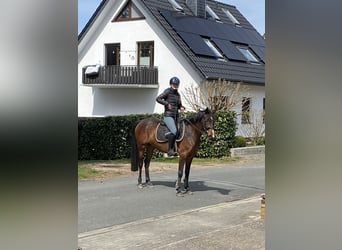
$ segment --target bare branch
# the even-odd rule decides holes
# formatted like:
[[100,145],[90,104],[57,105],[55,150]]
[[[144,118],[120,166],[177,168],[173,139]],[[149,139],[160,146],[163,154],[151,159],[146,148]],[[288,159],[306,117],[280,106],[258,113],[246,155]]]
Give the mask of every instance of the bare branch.
[[183,98],[190,107],[192,109],[196,111],[201,108],[208,107],[215,113],[218,110],[230,110],[238,103],[242,100],[241,91],[247,87],[240,82],[233,82],[225,80],[220,79],[218,80],[213,80],[211,81],[207,80],[203,82],[198,86],[193,84],[191,87],[186,87],[183,93]]

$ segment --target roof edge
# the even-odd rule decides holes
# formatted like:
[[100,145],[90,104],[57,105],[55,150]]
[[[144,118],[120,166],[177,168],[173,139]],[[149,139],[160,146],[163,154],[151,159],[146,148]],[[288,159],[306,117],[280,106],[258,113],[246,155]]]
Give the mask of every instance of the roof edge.
[[82,30],[78,36],[78,43],[80,43],[89,29],[95,21],[97,17],[98,17],[100,13],[103,9],[106,3],[110,1],[108,0],[102,0],[98,7],[97,7],[95,11]]

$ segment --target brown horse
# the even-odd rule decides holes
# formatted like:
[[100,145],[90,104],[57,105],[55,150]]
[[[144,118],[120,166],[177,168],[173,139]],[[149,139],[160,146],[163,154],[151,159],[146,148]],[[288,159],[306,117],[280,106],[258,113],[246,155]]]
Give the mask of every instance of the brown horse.
[[[209,138],[214,138],[215,134],[214,129],[214,119],[211,111],[207,107],[207,109],[200,111],[193,116],[184,120],[185,127],[184,128],[184,136],[182,140],[177,143],[177,149],[179,157],[178,174],[178,178],[176,184],[176,190],[177,194],[181,193],[181,179],[183,175],[183,170],[185,165],[184,193],[190,192],[189,181],[190,168],[193,159],[199,147],[201,134],[206,132]],[[145,169],[146,185],[152,185],[149,174],[149,169],[150,163],[154,149],[157,149],[162,152],[167,152],[168,148],[168,142],[161,143],[156,140],[155,132],[160,120],[154,117],[150,117],[142,120],[137,123],[134,130],[131,160],[131,170],[136,172],[139,168],[138,186],[142,187],[142,173],[143,161],[145,164]]]

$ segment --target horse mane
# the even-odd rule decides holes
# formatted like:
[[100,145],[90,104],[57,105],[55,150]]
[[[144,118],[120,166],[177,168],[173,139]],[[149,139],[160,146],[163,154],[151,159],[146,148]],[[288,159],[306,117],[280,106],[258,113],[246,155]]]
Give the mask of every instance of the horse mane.
[[199,112],[190,117],[185,119],[185,121],[189,122],[190,123],[195,123],[199,121],[203,118],[205,112],[203,111],[199,111]]

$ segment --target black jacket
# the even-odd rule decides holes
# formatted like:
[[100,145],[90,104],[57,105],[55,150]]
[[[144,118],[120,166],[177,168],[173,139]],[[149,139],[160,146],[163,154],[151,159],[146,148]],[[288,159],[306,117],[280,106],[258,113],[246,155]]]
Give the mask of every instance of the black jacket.
[[[178,112],[178,111],[182,106],[180,94],[179,94],[177,89],[174,89],[170,87],[171,88],[168,88],[156,98],[156,101],[164,106],[165,109],[164,116],[168,116],[170,117],[177,118]],[[171,110],[168,109],[168,104],[171,104]]]

